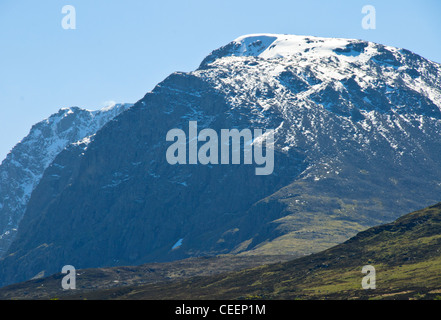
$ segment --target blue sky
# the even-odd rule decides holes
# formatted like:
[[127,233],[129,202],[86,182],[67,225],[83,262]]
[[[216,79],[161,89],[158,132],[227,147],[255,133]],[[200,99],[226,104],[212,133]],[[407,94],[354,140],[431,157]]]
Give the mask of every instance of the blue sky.
[[[77,106],[94,110],[103,107],[107,101],[126,102],[135,102],[173,71],[193,71],[208,53],[244,34],[257,33],[280,33],[329,37],[357,38],[408,49],[434,61],[441,62],[441,0],[406,1],[338,0],[312,0],[308,1],[282,0],[265,1],[261,0],[163,0],[159,1],[137,0],[0,0],[0,71],[0,162],[13,146],[26,135],[33,124],[47,117],[62,107]],[[377,15],[376,30],[364,30],[361,26],[362,6],[375,5]],[[73,5],[76,10],[76,30],[65,30],[60,26],[63,15],[60,11],[64,5]]]

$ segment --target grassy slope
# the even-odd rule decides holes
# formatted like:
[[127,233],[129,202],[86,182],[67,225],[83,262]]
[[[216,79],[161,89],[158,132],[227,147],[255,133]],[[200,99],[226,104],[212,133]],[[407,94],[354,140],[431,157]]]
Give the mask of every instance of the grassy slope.
[[64,291],[61,287],[61,281],[64,275],[60,273],[52,275],[48,277],[36,279],[0,288],[0,300],[23,299],[51,299],[66,298],[72,295],[85,294],[91,291],[124,287],[134,288],[138,286],[153,283],[166,282],[198,276],[210,276],[221,273],[236,271],[281,261],[287,261],[292,259],[296,256],[256,256],[250,257],[244,256],[222,255],[221,256],[209,257],[193,258],[165,263],[152,263],[139,266],[126,266],[107,268],[85,269],[77,270],[76,285],[77,283],[77,290]]
[[[134,287],[117,288],[92,292],[75,298],[100,299],[116,298],[121,299],[254,299],[258,298],[273,299],[416,299],[431,299],[441,297],[441,204],[406,215],[393,223],[372,228],[360,233],[346,242],[320,253],[287,262],[264,266],[237,272],[207,277],[199,277],[167,283],[160,283]],[[377,290],[361,290],[361,281],[364,275],[361,271],[362,267],[368,264],[375,266],[377,273]]]
[[[101,269],[87,271],[76,280],[84,288],[67,294],[59,289],[61,275],[41,280],[7,287],[0,290],[0,298],[32,298],[36,291],[41,290],[37,298],[48,299],[52,298],[83,299],[437,299],[441,297],[441,204],[409,214],[392,223],[372,228],[360,233],[344,243],[322,252],[290,261],[256,267],[240,271],[232,271],[224,264],[233,264],[235,260],[220,260],[209,263],[191,260],[175,263],[171,269],[168,265],[161,274],[162,280],[146,281],[153,266],[140,267]],[[362,267],[367,264],[375,266],[377,274],[377,290],[361,290],[361,281],[364,276],[361,272]],[[132,272],[135,276],[126,274],[123,284],[109,286],[122,270]],[[209,275],[209,268],[223,269],[224,273],[215,275]],[[187,274],[190,278],[181,276],[184,268],[192,271]],[[96,291],[92,287],[84,291],[85,283],[89,285],[96,284]],[[49,289],[51,283],[53,288]]]

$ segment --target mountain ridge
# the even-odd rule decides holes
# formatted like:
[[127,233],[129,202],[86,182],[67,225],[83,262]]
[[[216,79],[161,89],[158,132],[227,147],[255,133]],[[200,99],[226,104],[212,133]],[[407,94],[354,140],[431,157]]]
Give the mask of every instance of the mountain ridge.
[[96,133],[96,131],[118,114],[130,107],[130,104],[113,104],[96,111],[92,111],[76,107],[62,108],[56,113],[32,126],[28,135],[15,146],[0,165],[0,257],[5,253],[14,237],[33,189],[38,183],[42,176],[44,171],[50,164],[56,156],[60,152],[68,145]]

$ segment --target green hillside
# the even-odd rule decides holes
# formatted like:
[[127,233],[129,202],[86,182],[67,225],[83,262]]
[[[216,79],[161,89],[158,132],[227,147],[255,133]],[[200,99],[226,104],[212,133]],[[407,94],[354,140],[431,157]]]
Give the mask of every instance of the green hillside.
[[[301,258],[288,262],[259,267],[243,271],[208,277],[201,277],[170,283],[159,283],[131,289],[130,287],[99,291],[88,294],[81,298],[98,299],[114,298],[125,299],[334,299],[437,299],[441,297],[441,203],[434,206],[409,214],[392,223],[369,229],[361,233],[342,244],[317,254]],[[377,277],[375,290],[363,290],[360,283],[365,275],[360,272],[365,264],[375,266]]]
[[[130,271],[136,276],[136,281],[126,280],[127,285],[122,285],[104,288],[99,286],[91,290],[83,287],[73,292],[53,291],[45,291],[44,285],[61,279],[60,275],[49,278],[8,287],[0,289],[0,298],[23,298],[25,293],[36,289],[36,285],[40,286],[39,299],[228,299],[441,299],[441,203],[409,214],[392,223],[372,228],[360,233],[344,243],[319,253],[299,258],[286,262],[254,267],[250,269],[229,272],[227,267],[222,274],[209,275],[206,270],[199,276],[185,278],[178,276],[142,284],[142,279],[147,277],[146,270],[152,272],[153,268],[131,267]],[[376,289],[365,290],[361,288],[361,280],[366,275],[361,272],[364,265],[373,265],[376,270]],[[107,271],[109,284],[117,272],[112,268]],[[93,272],[89,271],[88,282],[94,283]],[[211,267],[219,268],[222,264],[221,259]]]

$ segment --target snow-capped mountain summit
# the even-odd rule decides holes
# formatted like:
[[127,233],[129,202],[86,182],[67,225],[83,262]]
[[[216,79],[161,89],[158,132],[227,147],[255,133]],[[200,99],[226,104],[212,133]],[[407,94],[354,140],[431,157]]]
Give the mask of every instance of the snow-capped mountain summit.
[[[300,55],[308,53],[309,56],[323,57],[324,56],[328,57],[336,54],[335,49],[340,48],[344,48],[350,44],[365,44],[366,47],[375,47],[375,43],[370,43],[354,39],[332,38],[325,38],[309,36],[270,34],[253,34],[242,36],[236,39],[229,44],[213,52],[205,59],[210,61],[229,56],[248,56],[259,57],[265,59],[273,59],[275,58],[286,59],[299,57]],[[353,51],[349,50],[345,55],[349,57],[363,57],[369,59],[369,53],[374,53],[376,50],[367,51],[362,54],[356,45]]]
[[[265,114],[276,114],[281,116],[280,122],[271,125],[278,129],[278,139],[281,150],[287,151],[291,148],[302,148],[310,153],[325,148],[333,162],[342,154],[357,145],[357,151],[363,150],[369,159],[374,153],[371,145],[381,143],[383,152],[385,147],[393,151],[390,158],[399,161],[403,157],[423,151],[421,146],[439,140],[441,112],[441,69],[439,64],[427,60],[407,50],[358,40],[264,34],[243,36],[210,54],[193,74],[203,78],[225,94],[233,108],[248,110],[256,122],[268,125],[273,119]],[[323,158],[317,154],[312,158]],[[419,138],[416,131],[423,135]]]
[[14,147],[0,165],[0,257],[5,253],[14,237],[20,221],[33,190],[40,180],[44,171],[61,151],[68,145],[82,139],[87,139],[117,115],[129,108],[132,104],[112,104],[96,111],[91,111],[75,107],[63,108],[48,118],[34,125],[27,136]]
[[[241,37],[214,51],[193,72],[172,74],[133,106],[96,133],[81,156],[66,149],[56,157],[33,192],[17,236],[4,259],[0,261],[0,284],[28,279],[42,272],[57,272],[56,265],[72,264],[82,268],[172,260],[186,257],[224,253],[265,254],[309,254],[342,242],[367,227],[391,221],[403,214],[439,202],[441,192],[441,65],[406,50],[358,40],[262,34]],[[167,131],[176,128],[188,128],[189,121],[198,121],[198,128],[210,128],[218,132],[223,129],[274,129],[275,155],[274,174],[256,177],[252,165],[171,165],[166,161]]]
[[217,59],[229,56],[248,56],[259,57],[265,59],[298,59],[301,55],[306,55],[310,58],[315,58],[335,56],[346,56],[345,60],[352,61],[367,61],[376,54],[379,47],[383,47],[392,52],[396,52],[400,49],[388,46],[384,46],[374,43],[355,39],[335,38],[328,38],[309,36],[270,34],[253,34],[241,36],[227,45],[212,52],[206,59],[206,61],[213,61]]
[[[345,81],[352,85],[357,85],[362,92],[380,89],[393,99],[398,98],[400,87],[415,91],[411,101],[400,100],[387,104],[387,111],[393,109],[403,113],[406,106],[411,107],[411,112],[423,113],[439,118],[441,106],[441,93],[439,87],[439,79],[440,75],[439,64],[427,60],[407,50],[359,40],[268,34],[254,34],[240,37],[229,44],[212,52],[200,65],[201,75],[208,72],[210,77],[216,72],[224,71],[231,68],[234,73],[235,65],[239,68],[245,62],[253,78],[244,83],[253,86],[263,83],[271,82],[278,87],[282,86],[291,91],[291,98],[304,101],[307,96],[321,92],[327,85],[336,85],[334,89],[344,93]],[[362,109],[383,111],[381,101],[371,101],[366,97]],[[219,78],[219,85],[224,84],[228,85],[236,80],[242,83],[244,79],[234,78],[229,79]],[[415,95],[419,94],[424,95],[421,103],[431,105],[421,109]],[[251,58],[257,58],[251,62],[247,60]],[[342,110],[347,114],[351,110]],[[290,82],[283,82],[285,78]],[[379,88],[379,84],[384,86]]]

